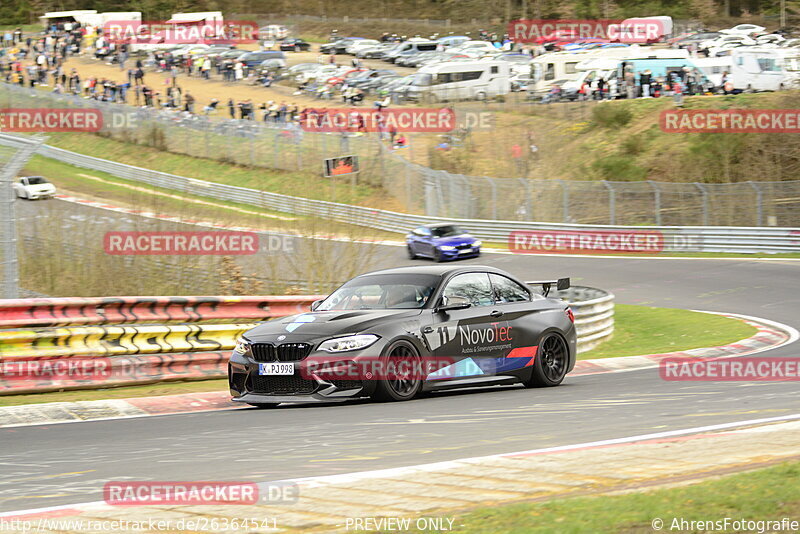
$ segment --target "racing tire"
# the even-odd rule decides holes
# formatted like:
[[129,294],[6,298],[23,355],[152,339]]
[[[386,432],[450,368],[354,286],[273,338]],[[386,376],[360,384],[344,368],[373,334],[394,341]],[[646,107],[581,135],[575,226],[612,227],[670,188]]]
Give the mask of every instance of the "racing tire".
[[[419,369],[420,358],[415,348],[407,342],[403,341],[398,341],[392,345],[387,352],[387,356],[382,359],[387,362],[393,359],[395,362],[406,361],[410,362],[412,376],[404,378],[399,376],[389,379],[382,379],[377,382],[375,391],[372,395],[372,399],[382,402],[395,402],[411,400],[419,393],[422,387],[422,381],[413,379],[413,369]],[[396,364],[395,369],[400,368]]]
[[439,250],[437,248],[434,252],[434,256],[433,258],[435,262],[440,263],[444,260],[442,252]]
[[563,380],[566,375],[569,359],[569,351],[566,342],[562,336],[554,332],[550,332],[541,339],[535,358],[531,376],[524,384],[528,387],[549,387],[558,386]]
[[407,247],[407,251],[409,259],[413,260],[417,258],[417,256],[413,251],[412,247],[409,244]]
[[260,409],[267,409],[279,407],[280,403],[247,403],[251,406]]

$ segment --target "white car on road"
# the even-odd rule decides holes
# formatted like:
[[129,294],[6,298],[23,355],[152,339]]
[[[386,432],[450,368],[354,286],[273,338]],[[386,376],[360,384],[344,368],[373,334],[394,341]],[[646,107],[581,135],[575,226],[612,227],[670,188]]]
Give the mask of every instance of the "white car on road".
[[30,176],[28,177],[22,177],[13,183],[13,188],[18,198],[22,198],[30,200],[34,200],[44,198],[49,198],[55,195],[56,191],[55,186],[43,177],[39,176]]

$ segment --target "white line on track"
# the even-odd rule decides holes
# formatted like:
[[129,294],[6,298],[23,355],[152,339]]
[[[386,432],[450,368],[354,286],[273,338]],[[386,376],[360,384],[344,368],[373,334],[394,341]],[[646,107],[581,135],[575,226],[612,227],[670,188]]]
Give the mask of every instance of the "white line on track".
[[[265,482],[260,482],[259,487],[283,483],[300,483],[308,487],[313,487],[339,483],[347,483],[370,479],[401,476],[415,473],[437,471],[464,467],[463,463],[478,464],[491,460],[586,449],[599,448],[608,446],[632,444],[647,441],[729,430],[744,427],[794,421],[800,421],[800,414],[788,415],[748,420],[667,431],[553,447],[454,460],[411,466],[315,477],[306,477]],[[84,503],[23,510],[0,513],[0,518],[29,515],[35,515],[61,511],[78,510],[86,507],[107,506],[104,501],[93,501]]]

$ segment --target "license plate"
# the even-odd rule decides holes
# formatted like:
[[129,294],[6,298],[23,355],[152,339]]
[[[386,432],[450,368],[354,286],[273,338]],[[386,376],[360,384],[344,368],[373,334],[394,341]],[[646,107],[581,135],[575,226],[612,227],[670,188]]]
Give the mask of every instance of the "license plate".
[[472,251],[472,249],[461,249],[460,251],[459,249],[459,254],[464,254],[471,253]]
[[265,376],[274,376],[278,375],[283,376],[290,376],[294,374],[294,363],[259,363],[259,375]]

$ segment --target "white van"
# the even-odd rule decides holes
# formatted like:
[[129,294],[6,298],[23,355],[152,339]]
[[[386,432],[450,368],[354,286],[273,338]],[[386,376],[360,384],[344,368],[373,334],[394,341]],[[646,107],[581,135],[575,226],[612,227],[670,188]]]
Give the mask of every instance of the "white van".
[[390,62],[393,62],[400,55],[407,52],[417,53],[422,52],[436,51],[439,43],[435,41],[418,40],[415,38],[404,42],[398,45],[385,55],[384,59]]
[[510,63],[505,61],[458,61],[441,63],[420,68],[416,74],[407,95],[410,100],[426,101],[430,102],[454,100],[484,100],[509,93],[511,88]]
[[774,91],[787,88],[791,81],[784,68],[784,51],[777,49],[762,49],[751,47],[743,47],[732,50],[730,58],[731,62],[730,80],[735,90],[750,91]]

